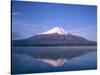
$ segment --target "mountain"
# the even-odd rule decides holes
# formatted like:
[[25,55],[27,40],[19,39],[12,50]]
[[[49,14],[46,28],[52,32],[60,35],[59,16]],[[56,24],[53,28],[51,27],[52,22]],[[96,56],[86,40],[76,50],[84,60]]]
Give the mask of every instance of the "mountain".
[[52,29],[42,33],[36,35],[28,38],[27,39],[19,40],[14,40],[13,42],[14,46],[65,46],[80,45],[96,45],[96,42],[88,40],[80,36],[73,35],[67,32],[62,28],[58,27],[54,27],[56,28],[52,28]]
[[45,32],[41,33],[42,34],[52,34],[56,33],[62,35],[68,34],[67,33],[63,28],[59,27],[55,27]]

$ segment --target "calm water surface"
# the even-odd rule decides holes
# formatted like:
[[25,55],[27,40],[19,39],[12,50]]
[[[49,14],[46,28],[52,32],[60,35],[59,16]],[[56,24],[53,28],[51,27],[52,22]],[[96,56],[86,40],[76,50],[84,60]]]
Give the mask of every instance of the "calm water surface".
[[97,51],[96,46],[82,46],[78,47],[13,47],[12,50],[12,73],[19,73],[17,74],[24,73],[34,73],[47,72],[64,71],[68,71],[81,70],[96,69],[97,65],[97,57],[96,59]]

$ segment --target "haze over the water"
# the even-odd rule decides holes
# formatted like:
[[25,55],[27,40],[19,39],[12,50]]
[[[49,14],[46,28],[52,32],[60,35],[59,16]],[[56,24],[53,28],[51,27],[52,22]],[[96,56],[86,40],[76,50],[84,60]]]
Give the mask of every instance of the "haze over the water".
[[33,2],[17,1],[13,1],[12,4],[12,25],[13,39],[21,39],[29,37],[36,34],[45,32],[55,27],[59,27],[63,28],[66,32],[70,32],[70,33],[85,37],[86,38],[90,40],[96,40],[96,28],[97,22],[96,23],[97,18],[96,16],[97,11],[96,6],[90,6],[78,5],[62,4],[55,4],[45,3]]

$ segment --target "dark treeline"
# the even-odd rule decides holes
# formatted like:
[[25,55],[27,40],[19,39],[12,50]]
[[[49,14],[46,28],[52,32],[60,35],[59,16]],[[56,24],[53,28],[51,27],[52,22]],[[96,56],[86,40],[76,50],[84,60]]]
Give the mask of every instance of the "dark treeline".
[[12,46],[17,47],[46,47],[44,46],[49,47],[62,46],[93,46],[98,44],[96,42],[92,43],[94,42],[84,43],[71,43],[61,42],[57,42],[45,43],[41,42],[43,43],[39,42],[41,43],[30,42],[26,42],[18,41],[13,41],[12,44]]

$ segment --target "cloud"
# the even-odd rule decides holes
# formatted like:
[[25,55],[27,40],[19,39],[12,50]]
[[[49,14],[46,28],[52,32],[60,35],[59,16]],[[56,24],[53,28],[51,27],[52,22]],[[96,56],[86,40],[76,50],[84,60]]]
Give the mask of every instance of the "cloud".
[[12,14],[13,16],[20,15],[22,14],[19,12],[12,12]]
[[86,31],[92,29],[97,28],[94,26],[90,27],[88,27],[76,29],[74,30],[73,30],[68,31],[72,33],[77,32]]

